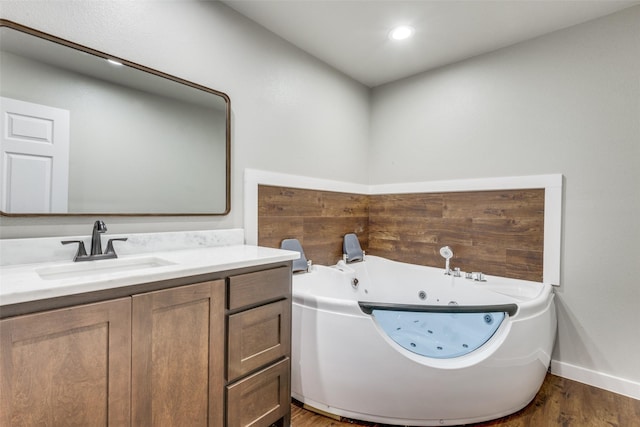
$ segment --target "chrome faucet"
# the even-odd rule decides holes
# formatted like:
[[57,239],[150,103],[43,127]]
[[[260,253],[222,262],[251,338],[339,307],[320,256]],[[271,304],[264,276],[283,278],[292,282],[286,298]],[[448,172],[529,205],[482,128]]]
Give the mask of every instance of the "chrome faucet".
[[93,228],[91,244],[91,252],[89,256],[102,255],[102,251],[101,240],[100,234],[105,233],[107,230],[106,224],[101,220],[97,220],[99,221],[95,221]]
[[118,258],[113,246],[113,241],[126,241],[128,238],[117,238],[109,239],[106,250],[103,254],[102,250],[101,239],[100,235],[108,230],[107,229],[106,225],[103,221],[99,220],[94,223],[92,234],[91,247],[90,255],[87,254],[83,240],[75,240],[61,241],[62,244],[67,244],[78,243],[78,250],[73,260],[74,262],[79,261],[85,261],[105,259]]

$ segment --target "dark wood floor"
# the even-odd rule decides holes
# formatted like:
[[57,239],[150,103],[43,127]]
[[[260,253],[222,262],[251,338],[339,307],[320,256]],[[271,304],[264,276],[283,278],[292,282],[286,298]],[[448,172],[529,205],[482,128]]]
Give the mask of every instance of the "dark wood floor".
[[[471,425],[475,427],[501,426],[518,427],[549,427],[553,426],[572,427],[640,427],[640,401],[553,375],[548,374],[538,394],[530,404],[519,412],[500,419]],[[337,427],[372,426],[382,426],[376,424],[347,420],[338,421],[306,410],[297,402],[292,405],[292,427],[318,427],[333,426]]]

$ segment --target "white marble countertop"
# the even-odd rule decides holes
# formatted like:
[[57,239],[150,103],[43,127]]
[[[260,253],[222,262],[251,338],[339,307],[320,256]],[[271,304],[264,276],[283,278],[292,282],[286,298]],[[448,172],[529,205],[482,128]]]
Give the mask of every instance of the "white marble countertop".
[[[132,255],[121,255],[118,259],[76,262],[68,261],[41,262],[28,264],[7,265],[0,267],[0,306],[84,293],[177,278],[297,259],[300,255],[296,252],[256,246],[239,244],[224,246],[162,251]],[[121,270],[121,265],[130,266]],[[78,267],[82,272],[73,272]]]

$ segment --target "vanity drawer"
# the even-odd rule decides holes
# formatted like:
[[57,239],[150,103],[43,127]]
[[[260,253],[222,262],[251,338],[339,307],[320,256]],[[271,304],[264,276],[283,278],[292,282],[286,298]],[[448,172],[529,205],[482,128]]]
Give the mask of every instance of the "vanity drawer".
[[286,299],[228,316],[228,354],[227,377],[230,381],[268,364],[290,353],[291,337],[291,300]]
[[288,414],[290,407],[290,359],[287,358],[228,387],[227,388],[227,427],[262,426],[268,426]]
[[280,267],[272,269],[229,277],[228,302],[228,309],[233,310],[281,298],[288,297],[291,291],[291,276],[289,267]]

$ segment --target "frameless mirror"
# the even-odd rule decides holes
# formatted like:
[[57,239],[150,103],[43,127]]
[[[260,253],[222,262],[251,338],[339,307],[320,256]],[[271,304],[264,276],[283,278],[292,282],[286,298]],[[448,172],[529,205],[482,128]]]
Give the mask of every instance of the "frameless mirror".
[[223,215],[230,211],[230,100],[226,94],[102,52],[5,20],[0,20],[0,105],[2,117],[0,125],[0,214],[8,216],[37,215]]

